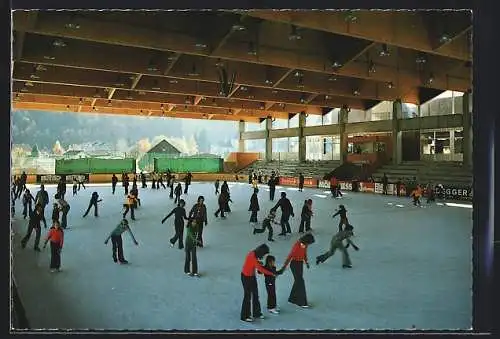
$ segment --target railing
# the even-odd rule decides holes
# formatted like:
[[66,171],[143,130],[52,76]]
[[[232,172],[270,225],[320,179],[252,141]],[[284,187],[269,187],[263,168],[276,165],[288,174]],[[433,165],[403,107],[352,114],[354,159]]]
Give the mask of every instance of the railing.
[[437,162],[441,161],[460,162],[464,161],[463,160],[463,155],[462,153],[454,154],[456,153],[453,153],[449,154],[422,154],[421,156],[421,160],[428,161],[433,161]]

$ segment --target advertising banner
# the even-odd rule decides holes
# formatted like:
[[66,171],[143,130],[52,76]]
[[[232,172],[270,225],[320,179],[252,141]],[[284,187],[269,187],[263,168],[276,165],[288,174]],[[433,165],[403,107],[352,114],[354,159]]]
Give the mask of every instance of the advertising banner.
[[444,191],[445,199],[462,200],[472,200],[473,195],[472,192],[472,188],[470,187],[456,186],[447,185],[443,185],[444,189]]
[[313,178],[305,178],[304,181],[304,187],[317,188],[318,186],[318,180]]
[[89,174],[82,174],[80,175],[37,175],[36,178],[36,182],[40,184],[57,184],[62,177],[66,177],[66,183],[68,184],[72,184],[74,179],[79,180],[79,178],[82,178],[84,183],[88,183],[89,181]]
[[319,188],[323,188],[328,189],[330,188],[330,182],[327,180],[319,180],[318,185]]
[[375,190],[375,183],[365,182],[360,182],[360,192],[369,192],[373,193]]
[[280,185],[289,186],[298,186],[298,178],[292,177],[280,177],[279,183]]
[[353,187],[351,182],[346,182],[341,181],[340,183],[339,181],[340,186],[340,189],[346,191],[352,191],[352,189]]
[[381,183],[375,183],[374,190],[374,192],[378,194],[382,194],[383,192],[383,184]]

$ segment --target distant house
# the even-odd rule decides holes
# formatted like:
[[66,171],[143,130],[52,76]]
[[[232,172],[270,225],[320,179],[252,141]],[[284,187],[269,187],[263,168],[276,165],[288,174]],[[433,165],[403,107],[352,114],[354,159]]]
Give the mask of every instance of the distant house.
[[181,155],[181,151],[180,151],[166,140],[162,140],[146,152],[141,158],[138,162],[138,167],[143,170],[150,172],[154,170],[154,158],[175,157]]
[[167,141],[166,140],[162,140],[145,153],[155,153],[159,154],[172,155],[176,156],[181,154],[181,152]]
[[82,150],[69,150],[71,151],[67,151],[63,154],[63,158],[66,159],[77,159],[86,158],[87,156],[87,154]]

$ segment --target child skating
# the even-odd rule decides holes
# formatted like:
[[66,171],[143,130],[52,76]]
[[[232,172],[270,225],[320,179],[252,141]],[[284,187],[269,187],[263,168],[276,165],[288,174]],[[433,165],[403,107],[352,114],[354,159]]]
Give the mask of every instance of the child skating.
[[118,262],[121,264],[128,264],[128,261],[124,259],[123,249],[122,234],[127,230],[133,240],[135,245],[138,246],[138,243],[135,238],[130,228],[127,220],[123,219],[108,236],[104,243],[106,246],[110,238],[112,242],[112,256],[115,263]]
[[279,310],[277,306],[276,295],[276,286],[275,284],[276,276],[281,275],[284,271],[284,269],[276,270],[276,261],[275,257],[271,255],[267,255],[264,267],[269,271],[273,273],[274,275],[265,274],[265,282],[268,299],[267,297],[267,308],[269,312],[275,314],[279,314]]
[[265,232],[266,228],[269,231],[268,236],[268,241],[274,242],[273,235],[273,231],[272,224],[280,225],[279,224],[279,223],[274,220],[276,215],[275,211],[271,210],[268,216],[263,220],[262,224],[262,228],[254,228],[253,232],[254,236],[256,234]]
[[173,209],[161,222],[164,223],[170,216],[174,215],[175,217],[174,221],[175,235],[170,240],[172,248],[178,240],[179,250],[184,248],[183,242],[184,224],[184,220],[188,220],[185,209],[185,201],[182,199],[180,199],[178,206]]
[[311,231],[311,219],[313,214],[312,207],[312,199],[307,199],[309,200],[305,200],[302,210],[301,215],[301,220],[299,228],[299,233],[303,233],[304,231],[304,225],[305,227],[305,231],[307,232]]
[[[342,253],[342,268],[352,268],[352,264],[347,250],[350,244],[357,251],[360,249],[354,244],[350,238],[353,236],[353,226],[349,224],[345,226],[344,230],[338,232],[332,237],[329,250],[320,256],[316,257],[316,265],[325,262],[329,257],[333,256],[336,250],[339,249]],[[348,245],[344,246],[343,241],[346,240],[347,244]]]
[[338,215],[340,216],[340,219],[338,227],[339,228],[339,232],[342,231],[342,227],[343,225],[346,226],[349,224],[347,217],[347,210],[346,210],[344,205],[339,205],[339,210],[338,208],[337,212],[331,217],[334,218]]
[[61,252],[63,247],[64,239],[64,234],[63,230],[60,225],[59,221],[53,221],[53,226],[50,228],[47,236],[45,240],[43,248],[45,249],[50,239],[51,256],[50,267],[50,272],[58,272],[62,270],[60,268],[61,264]]

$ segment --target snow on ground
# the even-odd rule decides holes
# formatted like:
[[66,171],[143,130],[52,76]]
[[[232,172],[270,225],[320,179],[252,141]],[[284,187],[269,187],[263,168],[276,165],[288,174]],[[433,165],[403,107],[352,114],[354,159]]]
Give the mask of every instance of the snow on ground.
[[[162,225],[160,220],[175,206],[165,190],[140,189],[142,203],[131,226],[140,246],[135,246],[127,233],[123,234],[125,256],[131,265],[117,265],[111,259],[111,243],[104,245],[105,238],[120,220],[124,190],[119,183],[116,195],[112,196],[110,185],[90,185],[72,198],[69,185],[67,199],[71,206],[62,257],[62,273],[50,273],[48,268],[50,253],[48,248],[40,254],[33,251],[34,232],[26,249],[21,249],[20,242],[28,223],[22,219],[20,201],[16,205],[16,216],[13,225],[13,268],[20,295],[32,328],[115,329],[240,330],[319,329],[410,329],[466,329],[471,327],[472,298],[471,257],[472,209],[434,204],[420,208],[413,207],[408,199],[350,192],[341,199],[332,199],[325,189],[306,189],[300,193],[294,188],[277,188],[276,197],[284,190],[292,201],[296,216],[291,221],[293,235],[280,239],[278,225],[274,226],[276,242],[268,244],[280,267],[296,239],[303,200],[312,197],[314,213],[312,224],[317,241],[309,249],[311,268],[304,273],[310,309],[301,309],[287,302],[293,279],[290,269],[277,278],[277,294],[281,315],[266,314],[266,318],[250,324],[240,321],[240,311],[243,292],[239,275],[246,253],[267,240],[267,233],[252,235],[248,211],[251,188],[247,183],[231,183],[232,212],[226,220],[215,219],[216,199],[212,183],[193,183],[185,199],[189,210],[200,194],[205,196],[210,221],[204,232],[205,248],[197,250],[201,279],[187,276],[183,274],[184,252],[169,246],[168,239],[174,235],[172,218]],[[360,248],[359,253],[349,249],[354,268],[347,270],[341,268],[341,252],[336,254],[319,267],[314,264],[314,258],[326,250],[338,224],[331,216],[340,203],[345,205],[356,236],[353,240]],[[82,216],[94,189],[102,198],[99,218],[94,218],[92,212],[84,220]],[[259,222],[274,204],[269,201],[267,186],[262,186],[259,195],[260,205]],[[265,310],[267,297],[262,274],[258,276],[261,307]],[[55,186],[48,186],[51,202],[46,210],[46,218],[50,219]],[[35,194],[38,186],[31,186]]]

